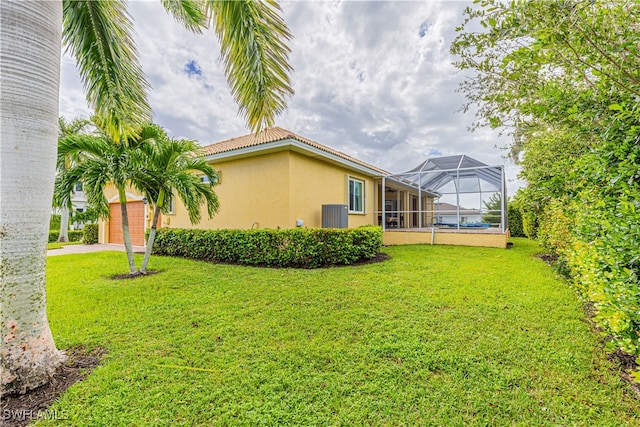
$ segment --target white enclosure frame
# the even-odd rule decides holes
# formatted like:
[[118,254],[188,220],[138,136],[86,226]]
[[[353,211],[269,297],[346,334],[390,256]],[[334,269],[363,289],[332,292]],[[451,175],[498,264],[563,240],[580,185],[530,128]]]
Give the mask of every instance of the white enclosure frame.
[[[434,230],[436,226],[434,219],[433,224],[423,224],[423,213],[427,219],[431,213],[435,219],[436,210],[429,210],[422,206],[422,195],[427,194],[438,198],[447,194],[456,196],[456,213],[457,222],[455,229],[459,231],[467,226],[461,224],[461,217],[460,194],[478,194],[482,205],[482,195],[489,193],[499,193],[501,202],[499,230],[505,234],[508,228],[507,217],[507,195],[504,165],[489,166],[465,155],[459,155],[429,159],[407,172],[392,174],[382,177],[381,206],[381,225],[385,231],[387,227],[387,215],[391,213],[386,210],[386,188],[387,182],[417,191],[418,197],[418,210],[403,209],[394,211],[395,215],[418,213],[418,230],[422,230],[426,226]],[[468,189],[461,189],[461,179],[469,180],[476,179],[477,185]],[[448,183],[453,183],[456,192],[441,192]],[[489,211],[481,207],[480,214],[487,213],[498,213],[498,211]],[[483,191],[483,186],[491,189]]]

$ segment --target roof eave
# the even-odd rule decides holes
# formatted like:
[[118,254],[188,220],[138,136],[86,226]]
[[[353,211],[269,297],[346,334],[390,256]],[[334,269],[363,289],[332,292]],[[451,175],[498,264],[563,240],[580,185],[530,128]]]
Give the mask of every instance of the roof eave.
[[372,177],[380,177],[385,176],[388,172],[371,167],[369,167],[310,145],[302,141],[290,137],[279,140],[241,148],[238,148],[204,156],[207,161],[229,160],[234,158],[243,157],[250,157],[259,153],[267,151],[280,151],[286,149],[294,149],[291,151],[303,152],[306,154],[312,154],[312,157],[320,157],[333,163],[338,164],[348,169],[353,170]]

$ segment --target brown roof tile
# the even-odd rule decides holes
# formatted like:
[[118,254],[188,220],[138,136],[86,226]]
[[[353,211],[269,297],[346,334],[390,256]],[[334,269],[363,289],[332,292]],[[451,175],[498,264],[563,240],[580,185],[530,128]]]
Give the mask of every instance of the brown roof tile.
[[203,147],[203,155],[206,156],[229,152],[235,150],[289,139],[293,139],[325,152],[373,170],[387,176],[388,172],[341,152],[324,145],[308,139],[280,127],[273,127],[264,130],[256,134],[250,134],[226,140]]

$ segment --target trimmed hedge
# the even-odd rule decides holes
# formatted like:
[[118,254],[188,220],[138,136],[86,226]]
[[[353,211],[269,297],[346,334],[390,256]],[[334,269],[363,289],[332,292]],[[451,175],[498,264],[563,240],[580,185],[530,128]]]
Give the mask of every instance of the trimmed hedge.
[[382,246],[382,228],[373,226],[366,226],[353,229],[294,229],[276,230],[272,229],[242,230],[158,229],[153,250],[155,254],[184,257],[193,259],[258,266],[312,268],[336,265],[349,265],[361,260],[374,258]]
[[98,224],[85,224],[83,230],[83,239],[84,243],[89,245],[98,243]]
[[[78,242],[83,240],[83,231],[68,231],[68,235],[70,243],[71,242]],[[59,237],[59,230],[55,230],[57,231],[50,231],[49,233],[48,242],[51,243],[57,242]]]

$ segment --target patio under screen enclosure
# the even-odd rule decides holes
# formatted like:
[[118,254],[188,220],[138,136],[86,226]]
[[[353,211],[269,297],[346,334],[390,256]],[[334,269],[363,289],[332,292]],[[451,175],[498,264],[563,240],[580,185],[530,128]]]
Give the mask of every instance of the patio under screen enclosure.
[[376,212],[378,225],[382,226],[385,233],[385,244],[428,243],[460,244],[505,247],[508,236],[506,183],[503,165],[490,166],[465,155],[452,156],[428,159],[409,171],[388,175],[382,178],[378,188],[379,199]]

